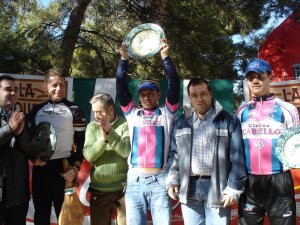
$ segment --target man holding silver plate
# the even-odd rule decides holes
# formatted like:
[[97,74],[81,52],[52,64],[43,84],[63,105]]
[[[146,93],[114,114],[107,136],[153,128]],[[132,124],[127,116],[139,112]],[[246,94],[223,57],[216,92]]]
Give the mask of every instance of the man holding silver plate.
[[[160,97],[160,91],[158,83],[153,80],[147,80],[141,81],[138,87],[139,100],[142,107],[136,105],[128,88],[128,82],[129,78],[127,72],[128,68],[129,54],[128,48],[124,42],[119,50],[121,57],[117,72],[117,95],[120,101],[121,108],[126,118],[128,123],[131,146],[131,151],[128,158],[129,170],[127,176],[127,186],[125,194],[126,214],[126,222],[130,225],[147,225],[147,210],[150,209],[154,225],[166,225],[171,224],[171,213],[172,205],[166,189],[165,182],[166,173],[165,169],[167,161],[170,142],[170,134],[175,114],[179,106],[179,96],[180,84],[179,77],[173,64],[169,56],[169,46],[166,39],[162,39],[160,47],[161,58],[167,75],[168,83],[167,97],[164,106],[158,106],[158,101]],[[139,51],[133,53],[146,52],[141,49],[139,45]],[[139,57],[148,57],[150,54],[143,54]]]
[[245,149],[248,180],[246,184],[245,193],[241,196],[239,204],[239,225],[262,225],[266,213],[268,216],[270,225],[292,225],[296,224],[296,209],[293,180],[288,166],[280,161],[280,157],[276,154],[276,145],[279,139],[280,135],[290,128],[298,126],[299,122],[299,117],[297,108],[293,105],[275,97],[274,93],[270,93],[269,86],[271,82],[271,66],[265,61],[260,59],[256,59],[249,63],[246,69],[245,74],[249,88],[254,96],[252,101],[244,104],[238,109],[237,114],[241,122]]

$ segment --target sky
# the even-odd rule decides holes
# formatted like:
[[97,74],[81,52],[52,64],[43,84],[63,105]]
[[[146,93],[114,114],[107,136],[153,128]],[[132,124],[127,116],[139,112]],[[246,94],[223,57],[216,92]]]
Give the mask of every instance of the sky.
[[258,30],[254,31],[250,34],[245,37],[241,37],[243,36],[237,34],[232,37],[234,43],[237,43],[243,41],[249,42],[249,36],[256,35],[260,34],[265,32],[265,30],[273,26],[274,28],[274,29],[280,25],[287,17],[283,17],[276,19],[275,18],[273,15],[269,20],[267,24],[262,28]]
[[45,7],[47,7],[49,4],[51,0],[38,0],[38,2],[39,2]]

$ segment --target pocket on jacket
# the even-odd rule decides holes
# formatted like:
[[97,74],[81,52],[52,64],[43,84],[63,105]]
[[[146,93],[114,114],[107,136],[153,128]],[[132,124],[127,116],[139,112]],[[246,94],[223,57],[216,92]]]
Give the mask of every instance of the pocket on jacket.
[[226,129],[220,129],[219,132],[216,133],[217,136],[224,137],[228,137],[229,133],[228,135],[228,130]]
[[180,129],[176,130],[175,136],[178,137],[185,135],[191,135],[191,129],[189,128],[182,128],[184,129]]

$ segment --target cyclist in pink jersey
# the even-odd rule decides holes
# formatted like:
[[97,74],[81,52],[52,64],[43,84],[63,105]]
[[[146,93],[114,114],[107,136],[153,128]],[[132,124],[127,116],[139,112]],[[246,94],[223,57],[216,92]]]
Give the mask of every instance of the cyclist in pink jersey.
[[128,87],[128,65],[129,57],[124,43],[120,49],[121,57],[118,68],[116,82],[117,93],[123,113],[127,119],[131,144],[131,151],[128,158],[129,170],[127,176],[127,186],[125,194],[126,212],[126,223],[132,225],[147,225],[147,211],[150,209],[154,225],[166,225],[171,224],[171,200],[167,193],[165,184],[166,170],[165,171],[169,151],[170,139],[170,134],[175,114],[179,106],[179,96],[180,84],[179,77],[169,55],[169,46],[167,40],[163,39],[160,53],[168,81],[168,87],[165,105],[159,107],[160,92],[159,85],[154,80],[145,80],[140,83],[138,89],[139,100],[142,107],[139,107],[135,104]]
[[271,82],[271,67],[266,61],[259,59],[254,59],[246,68],[245,75],[249,87],[253,95],[252,101],[244,104],[238,109],[237,114],[241,122],[248,175],[248,180],[246,184],[245,193],[241,196],[239,204],[239,225],[262,225],[264,220],[265,214],[267,214],[271,225],[294,225],[296,222],[296,211],[293,180],[289,168],[285,168],[276,156],[275,151],[276,142],[281,133],[288,128],[298,125],[299,119],[297,108],[291,104],[275,97],[274,93],[270,93],[269,86]]

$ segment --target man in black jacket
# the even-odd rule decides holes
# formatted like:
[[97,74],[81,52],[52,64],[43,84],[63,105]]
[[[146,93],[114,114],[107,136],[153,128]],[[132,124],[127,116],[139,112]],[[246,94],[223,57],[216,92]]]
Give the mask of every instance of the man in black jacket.
[[14,78],[9,76],[0,76],[0,224],[4,223],[6,225],[25,225],[29,201],[29,176],[28,161],[26,156],[20,147],[17,136],[21,134],[23,130],[25,122],[25,116],[23,112],[14,111],[14,106],[17,100],[17,93],[18,89]]
[[52,151],[54,144],[51,139],[50,127],[35,126],[33,121],[26,119],[25,114],[16,109],[15,105],[17,100],[17,95],[18,89],[14,78],[6,75],[0,77],[0,224],[4,223],[6,225],[25,225],[28,208],[29,198],[29,170],[28,159],[30,159],[35,166],[42,166],[47,163],[41,158],[49,155]]
[[[66,89],[65,80],[59,71],[51,69],[44,74],[44,86],[49,98],[44,102],[34,106],[29,114],[29,118],[34,121],[37,126],[44,122],[49,123],[54,127],[56,134],[56,144],[54,153],[48,159],[47,164],[42,167],[34,166],[32,170],[32,196],[35,209],[34,216],[34,225],[50,225],[51,211],[52,203],[58,220],[65,197],[65,182],[71,182],[77,177],[83,158],[82,150],[85,138],[85,116],[83,111],[74,103],[65,98]],[[63,165],[66,158],[71,166],[65,172]],[[74,150],[73,142],[76,146],[76,150]]]

